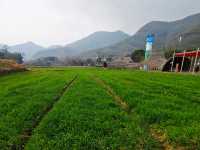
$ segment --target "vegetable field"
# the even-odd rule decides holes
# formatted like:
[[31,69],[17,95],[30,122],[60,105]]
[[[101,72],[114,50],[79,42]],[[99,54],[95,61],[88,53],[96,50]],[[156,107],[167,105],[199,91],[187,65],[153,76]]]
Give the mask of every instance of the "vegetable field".
[[50,149],[54,150],[65,149],[82,149],[86,150],[101,149],[125,150],[140,149],[164,149],[168,150],[175,149],[200,149],[200,77],[184,74],[174,74],[154,72],[144,72],[129,70],[109,70],[90,68],[49,68],[45,69],[32,69],[31,71],[12,74],[4,76],[0,76],[0,149],[10,150],[15,149],[37,150]]

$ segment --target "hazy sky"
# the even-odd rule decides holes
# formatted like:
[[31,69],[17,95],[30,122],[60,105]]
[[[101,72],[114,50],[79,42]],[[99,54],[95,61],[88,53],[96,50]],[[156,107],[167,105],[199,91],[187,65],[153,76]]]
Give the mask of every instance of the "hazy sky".
[[93,32],[101,30],[111,31],[122,30],[130,34],[134,34],[138,29],[146,23],[153,20],[160,20],[171,21],[176,19],[180,19],[191,14],[198,13],[200,12],[200,0],[0,0],[0,43],[15,44],[28,41],[32,41],[45,46],[60,44],[66,44],[79,39]]

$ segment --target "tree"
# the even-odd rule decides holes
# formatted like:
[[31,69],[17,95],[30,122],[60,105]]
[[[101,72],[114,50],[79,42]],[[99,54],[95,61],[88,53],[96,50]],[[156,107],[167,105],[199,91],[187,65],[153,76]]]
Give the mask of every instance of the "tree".
[[23,58],[21,54],[19,53],[12,53],[8,51],[8,47],[7,46],[3,46],[2,50],[1,48],[0,51],[0,59],[8,59],[15,60],[17,63],[22,64],[23,62]]
[[140,62],[144,60],[145,55],[145,51],[143,50],[135,50],[131,55],[131,59],[135,62]]
[[23,62],[23,58],[21,54],[19,53],[14,53],[13,55],[13,59],[17,61],[16,62],[19,64],[22,64]]

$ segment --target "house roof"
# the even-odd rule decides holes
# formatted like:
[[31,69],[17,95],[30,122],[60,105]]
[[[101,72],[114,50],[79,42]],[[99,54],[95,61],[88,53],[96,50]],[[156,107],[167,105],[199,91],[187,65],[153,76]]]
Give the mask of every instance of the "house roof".
[[190,51],[192,52],[187,52],[183,53],[185,52],[180,53],[176,53],[176,56],[179,57],[185,57],[183,56],[188,57],[196,57],[196,56],[200,57],[200,51]]

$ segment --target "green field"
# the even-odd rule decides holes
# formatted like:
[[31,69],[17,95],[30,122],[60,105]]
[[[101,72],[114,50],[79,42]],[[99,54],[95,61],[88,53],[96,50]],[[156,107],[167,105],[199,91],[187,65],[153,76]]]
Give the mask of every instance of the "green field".
[[200,82],[200,77],[197,75],[161,73],[157,72],[144,72],[129,70],[111,70],[91,68],[51,68],[46,69],[32,69],[31,71],[7,75],[5,76],[0,76],[0,149],[18,149],[37,150],[50,149],[54,150],[61,149],[82,149],[86,150],[91,149],[111,149],[115,150],[150,149],[200,149],[200,92],[199,88]]

